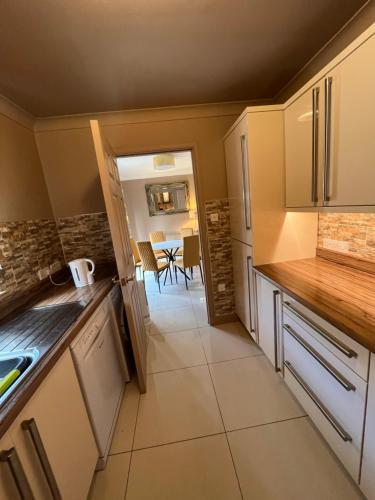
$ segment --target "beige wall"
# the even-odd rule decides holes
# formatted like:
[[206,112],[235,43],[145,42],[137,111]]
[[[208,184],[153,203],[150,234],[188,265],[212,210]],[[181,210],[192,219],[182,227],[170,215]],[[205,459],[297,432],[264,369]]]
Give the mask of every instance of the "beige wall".
[[116,154],[137,153],[194,148],[194,159],[199,181],[199,190],[203,200],[225,198],[227,193],[223,145],[222,137],[246,106],[238,103],[155,110],[146,110],[46,120],[38,120],[36,126],[36,137],[54,212],[56,217],[62,217],[84,213],[97,212],[104,209],[103,201],[89,125],[89,118],[99,119],[106,137]]
[[179,175],[177,176],[169,176],[137,180],[124,181],[122,183],[124,198],[126,204],[131,234],[135,240],[148,240],[150,231],[165,231],[167,239],[178,236],[182,227],[193,227],[197,225],[189,217],[189,212],[159,216],[150,216],[149,213],[145,189],[145,185],[156,183],[158,184],[165,183],[187,181],[189,186],[189,202],[191,208],[195,208],[196,204],[194,182],[193,175]]
[[0,221],[6,221],[32,219],[51,218],[52,212],[47,190],[39,158],[32,126],[27,123],[27,118],[19,120],[20,111],[15,109],[13,114],[8,102],[6,111],[0,101],[0,170],[1,174],[0,183]]
[[375,2],[371,0],[347,26],[322,50],[290,81],[288,85],[283,88],[275,98],[275,102],[279,103],[283,103],[297,91],[335,57],[347,46],[373,23],[375,22]]

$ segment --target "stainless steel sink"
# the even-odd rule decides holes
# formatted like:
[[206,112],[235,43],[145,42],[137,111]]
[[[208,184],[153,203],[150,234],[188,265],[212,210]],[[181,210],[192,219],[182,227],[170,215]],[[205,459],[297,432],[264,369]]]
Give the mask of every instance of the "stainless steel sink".
[[30,349],[8,352],[0,352],[0,403],[9,395],[26,375],[32,367],[38,358],[39,354],[38,350],[34,348],[35,349]]

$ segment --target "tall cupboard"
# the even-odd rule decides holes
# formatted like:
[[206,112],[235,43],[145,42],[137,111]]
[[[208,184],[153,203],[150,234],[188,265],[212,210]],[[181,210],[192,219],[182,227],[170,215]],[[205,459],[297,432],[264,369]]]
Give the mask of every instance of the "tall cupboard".
[[284,127],[283,108],[279,106],[247,107],[224,138],[232,246],[233,273],[235,288],[235,304],[237,316],[254,339],[258,341],[256,313],[256,297],[255,280],[252,269],[253,265],[257,265],[291,259],[310,257],[315,256],[317,228],[317,215],[310,213],[287,213],[285,209],[284,190]]
[[286,208],[343,207],[375,206],[375,171],[374,167],[375,145],[373,134],[375,127],[374,99],[375,77],[375,67],[373,63],[375,51],[375,33],[345,56],[328,66],[322,77],[312,82],[309,88],[288,103],[285,110]]

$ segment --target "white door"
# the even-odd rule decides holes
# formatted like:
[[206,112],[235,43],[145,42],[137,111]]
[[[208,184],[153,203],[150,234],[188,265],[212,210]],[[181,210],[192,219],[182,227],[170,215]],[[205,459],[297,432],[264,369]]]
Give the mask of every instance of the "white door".
[[90,122],[104,197],[116,259],[117,266],[130,334],[137,373],[140,392],[146,392],[146,371],[147,337],[146,329],[144,324],[138,292],[134,263],[131,248],[126,216],[126,212],[116,160],[109,147],[102,135],[98,121],[92,119]]
[[232,239],[232,249],[233,271],[235,290],[235,310],[240,320],[255,341],[256,339],[254,321],[253,300],[254,302],[252,280],[252,247],[236,240]]
[[324,91],[322,81],[320,81],[294,101],[285,111],[285,157],[286,179],[286,207],[290,208],[305,207],[311,207],[318,204],[321,192],[321,172],[323,165],[324,119]]
[[231,231],[231,236],[235,239],[251,245],[252,241],[251,213],[248,149],[247,120],[246,116],[232,131],[226,139],[224,144],[225,150],[226,165]]
[[329,137],[329,161],[326,167],[326,195],[325,206],[348,206],[375,205],[375,108],[374,94],[375,84],[375,34],[326,76],[330,85],[331,117],[331,133]]
[[256,277],[256,284],[258,319],[258,330],[259,344],[264,353],[274,366],[276,371],[280,371],[282,362],[281,341],[281,311],[280,290],[271,283],[257,274]]
[[375,354],[371,354],[370,371],[368,387],[368,393],[367,410],[365,426],[362,469],[360,487],[368,499],[375,499]]

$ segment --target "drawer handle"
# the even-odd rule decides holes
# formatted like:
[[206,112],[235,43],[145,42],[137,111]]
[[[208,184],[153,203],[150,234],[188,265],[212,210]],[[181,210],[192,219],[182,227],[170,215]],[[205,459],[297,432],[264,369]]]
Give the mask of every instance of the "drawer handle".
[[289,361],[284,361],[284,364],[286,367],[312,400],[321,412],[326,418],[342,439],[343,441],[348,442],[352,442],[352,437],[348,434],[324,405],[312,390],[309,386],[302,378],[295,369]]
[[13,447],[8,450],[4,450],[0,452],[0,461],[8,464],[9,468],[19,494],[22,500],[34,500],[34,497],[28,481],[21,463],[15,448]]
[[318,362],[338,383],[348,391],[355,391],[356,387],[350,382],[333,366],[327,361],[307,342],[288,324],[284,324],[283,328]]
[[29,434],[34,447],[39,459],[48,484],[54,500],[62,500],[62,498],[52,469],[46,452],[39,432],[37,426],[36,422],[34,418],[27,420],[23,421],[21,425],[22,429]]
[[332,336],[327,332],[319,327],[305,315],[292,306],[292,304],[286,301],[284,305],[286,309],[293,313],[311,327],[316,333],[320,335],[332,345],[336,348],[342,353],[349,358],[356,358],[358,357],[357,353],[338,340]]

